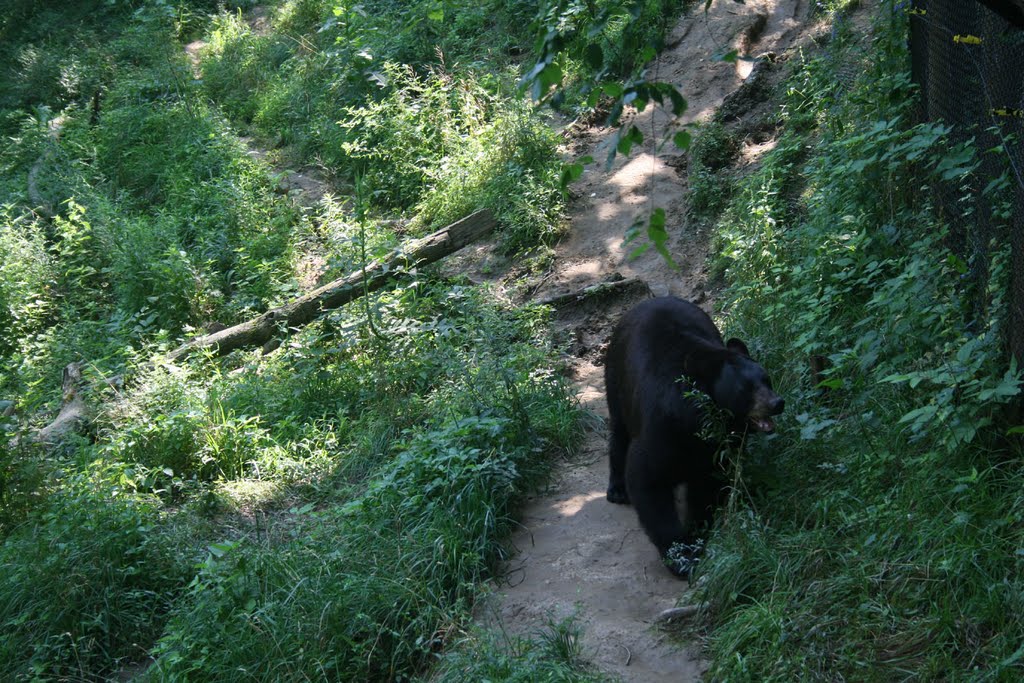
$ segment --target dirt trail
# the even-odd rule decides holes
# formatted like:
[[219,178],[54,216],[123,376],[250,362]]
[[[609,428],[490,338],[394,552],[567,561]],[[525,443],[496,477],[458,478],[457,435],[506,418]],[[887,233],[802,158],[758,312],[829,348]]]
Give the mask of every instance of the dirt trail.
[[[316,168],[306,167],[297,170],[288,167],[283,161],[280,154],[272,153],[259,141],[249,136],[241,135],[238,140],[244,145],[249,156],[266,164],[271,171],[271,178],[276,192],[288,195],[301,206],[309,208],[316,207],[325,196],[330,193],[330,185]],[[243,19],[255,36],[266,36],[272,31],[272,12],[267,6],[257,5],[246,11]],[[196,78],[202,78],[201,64],[204,50],[209,46],[205,39],[197,39],[184,46],[184,50]]]
[[[519,553],[509,564],[507,577],[481,611],[481,618],[516,634],[540,631],[548,620],[574,615],[583,632],[584,655],[602,670],[626,681],[699,681],[704,667],[695,646],[679,646],[652,624],[658,613],[686,599],[687,584],[669,574],[638,524],[633,508],[607,503],[606,431],[602,421],[586,435],[582,461],[564,468],[551,490],[528,501],[522,512],[522,527],[512,540]],[[646,112],[636,118],[648,141],[643,151],[617,161],[609,172],[597,163],[574,188],[582,195],[573,207],[571,231],[556,249],[555,265],[533,295],[538,300],[598,283],[616,272],[644,281],[655,295],[672,294],[709,306],[703,266],[708,248],[706,236],[687,221],[685,199],[686,157],[669,144],[656,151],[651,138],[665,139],[665,115]],[[750,73],[752,64],[713,61],[712,56],[736,48],[753,57],[770,51],[780,54],[809,33],[810,0],[749,0],[744,4],[716,0],[706,16],[701,6],[680,21],[668,39],[669,48],[660,58],[653,77],[678,85],[690,104],[683,122],[706,121]],[[620,297],[584,305],[559,316],[559,326],[573,337],[573,371],[582,406],[606,418],[601,358],[611,326],[622,312],[648,294],[635,288]],[[627,226],[656,207],[666,209],[670,251],[681,269],[674,272],[653,250],[632,261],[626,260],[634,246],[621,245]],[[578,134],[572,154],[604,159],[610,130],[593,128]],[[762,139],[749,144],[754,150],[766,147]]]

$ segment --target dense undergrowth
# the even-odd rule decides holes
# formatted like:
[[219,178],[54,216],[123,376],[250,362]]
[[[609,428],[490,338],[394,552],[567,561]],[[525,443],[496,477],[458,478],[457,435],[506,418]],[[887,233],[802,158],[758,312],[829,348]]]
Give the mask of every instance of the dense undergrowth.
[[[718,528],[701,573],[713,625],[709,638],[714,680],[747,681],[838,680],[1017,680],[1022,675],[1024,503],[1018,436],[1008,435],[1010,408],[1020,395],[1020,372],[1008,360],[1003,341],[1007,316],[1009,207],[1008,176],[984,178],[981,195],[970,188],[984,156],[1002,154],[970,143],[953,145],[943,124],[914,123],[914,96],[906,50],[906,13],[892,2],[882,2],[868,37],[840,20],[826,49],[800,58],[786,87],[778,122],[784,131],[757,171],[722,196],[732,197],[718,221],[715,266],[725,279],[730,324],[753,339],[787,401],[787,424],[774,438],[752,444],[743,472],[754,493],[738,497]],[[953,217],[937,209],[936,197],[953,187],[968,226],[982,200],[995,207],[992,244],[965,256],[951,235]],[[850,79],[850,64],[863,65],[863,73]]]
[[13,677],[99,677],[124,663],[157,657],[148,677],[159,681],[191,678],[293,680],[315,677],[381,679],[407,676],[423,667],[458,625],[481,580],[498,559],[513,496],[543,476],[553,452],[570,450],[576,437],[576,413],[565,384],[552,370],[543,312],[501,310],[480,290],[412,283],[384,299],[372,334],[358,311],[337,314],[305,331],[286,349],[269,359],[247,356],[226,367],[213,360],[152,370],[97,418],[95,443],[78,445],[38,489],[26,520],[10,531],[0,552],[0,623],[5,624],[0,666]]
[[[321,279],[351,272],[413,235],[487,206],[499,217],[501,247],[509,256],[543,251],[562,229],[563,198],[552,128],[513,88],[536,4],[278,2],[274,3],[122,0],[72,3],[13,1],[0,14],[0,285],[0,672],[4,680],[100,680],[129,675],[142,680],[400,680],[422,674],[462,632],[479,584],[496,567],[516,497],[542,480],[554,457],[572,452],[579,432],[577,411],[550,340],[545,310],[501,304],[491,291],[426,270],[397,276],[393,285],[289,335],[277,351],[165,363],[160,355],[189,336],[251,318],[309,288],[310,263],[321,263]],[[31,439],[60,406],[60,370],[71,361],[83,363],[83,396],[93,411],[84,431],[49,449]],[[492,642],[490,660],[580,677],[572,629],[563,624],[548,644]],[[302,206],[280,190],[279,168],[316,166],[332,193],[316,206]],[[207,42],[194,64],[184,47],[198,38]],[[248,149],[252,138],[271,150],[268,162]]]
[[[302,270],[315,254],[328,277],[356,270],[400,240],[486,205],[498,215],[506,254],[543,254],[560,232],[564,201],[551,126],[516,93],[517,61],[529,55],[538,3],[280,1],[262,7],[266,23],[253,22],[254,2],[112,0],[69,3],[10,0],[0,22],[0,377],[0,671],[7,680],[101,680],[129,673],[142,680],[587,680],[570,623],[530,642],[464,628],[479,582],[495,567],[517,495],[543,478],[553,456],[572,451],[580,426],[540,309],[505,306],[492,292],[427,270],[400,276],[392,287],[297,331],[276,351],[161,364],[159,354],[193,333],[246,319],[298,294]],[[720,214],[713,266],[725,279],[730,327],[751,340],[788,402],[778,436],[750,444],[742,475],[755,490],[731,501],[701,567],[703,594],[710,606],[712,677],[721,680],[1015,680],[1021,673],[1024,488],[1005,408],[1019,396],[1018,371],[1004,360],[1008,225],[999,225],[984,269],[959,252],[933,199],[937,185],[964,187],[989,150],[950,143],[943,125],[913,123],[903,15],[886,2],[868,42],[841,21],[826,48],[797,60],[777,122],[783,134],[752,177],[721,180],[733,152],[724,128],[697,140],[699,211]],[[612,2],[589,8],[555,1],[537,24],[588,44],[551,62],[565,76],[627,74],[679,3],[639,2],[632,21]],[[29,438],[60,405],[60,369],[82,360],[92,417],[85,432],[46,450]],[[249,152],[247,136],[272,150],[272,164],[315,167],[331,184],[333,196],[304,208],[281,193],[276,170]],[[995,178],[981,198],[964,189],[960,207],[1003,206],[1005,183]],[[201,37],[207,44],[193,65],[183,46]]]

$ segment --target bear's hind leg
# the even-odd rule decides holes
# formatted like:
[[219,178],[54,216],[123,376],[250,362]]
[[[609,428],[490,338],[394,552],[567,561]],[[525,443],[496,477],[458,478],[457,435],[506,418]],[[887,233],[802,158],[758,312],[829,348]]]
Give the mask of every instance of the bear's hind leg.
[[631,487],[631,498],[642,527],[661,555],[665,556],[668,550],[676,543],[691,543],[694,539],[688,536],[678,516],[674,498],[674,487],[660,485],[653,487],[639,490],[635,487]]
[[624,424],[613,415],[610,421],[609,466],[609,483],[606,496],[608,501],[619,504],[630,504],[630,498],[627,490],[625,476],[627,454],[630,440]]

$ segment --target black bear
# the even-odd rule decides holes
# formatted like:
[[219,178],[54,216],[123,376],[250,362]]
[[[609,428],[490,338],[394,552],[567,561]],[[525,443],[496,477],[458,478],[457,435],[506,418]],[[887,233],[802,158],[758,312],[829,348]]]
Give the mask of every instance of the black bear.
[[[605,367],[606,390],[610,417],[610,475],[607,499],[614,503],[633,503],[642,527],[675,574],[687,575],[694,565],[701,543],[699,534],[709,526],[724,486],[715,475],[714,456],[721,442],[702,432],[706,410],[698,394],[703,394],[731,416],[730,431],[737,432],[749,427],[769,433],[775,429],[771,417],[782,413],[785,401],[775,393],[765,370],[751,358],[744,342],[734,338],[725,343],[710,317],[695,304],[670,296],[646,300],[625,314],[614,331],[607,352]],[[677,487],[686,484],[687,528],[682,523],[674,501]],[[674,544],[682,544],[669,553]]]

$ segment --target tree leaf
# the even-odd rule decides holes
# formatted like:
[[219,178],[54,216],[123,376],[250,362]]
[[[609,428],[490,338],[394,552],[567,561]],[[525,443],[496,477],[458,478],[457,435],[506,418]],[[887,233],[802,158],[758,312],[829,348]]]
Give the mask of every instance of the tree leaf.
[[582,174],[584,170],[583,164],[579,163],[572,163],[570,164],[563,164],[562,167],[560,179],[560,185],[563,192],[567,189],[568,185],[578,179]]
[[656,250],[671,267],[678,270],[678,267],[667,248],[668,236],[666,228],[666,218],[665,209],[658,207],[652,213],[649,222],[647,231],[648,237]]
[[646,252],[650,249],[652,245],[650,242],[647,242],[642,244],[636,248],[628,255],[627,260],[631,260],[636,258]]
[[227,541],[229,542],[215,543],[208,546],[208,550],[213,556],[218,558],[222,557],[234,547],[238,544],[235,542]]
[[631,126],[619,139],[616,145],[618,152],[624,155],[629,155],[632,145],[638,145],[643,143],[644,138],[643,134],[637,126]]
[[614,98],[619,98],[623,96],[625,90],[622,84],[609,81],[611,82],[606,82],[601,85],[601,90],[607,95]]

